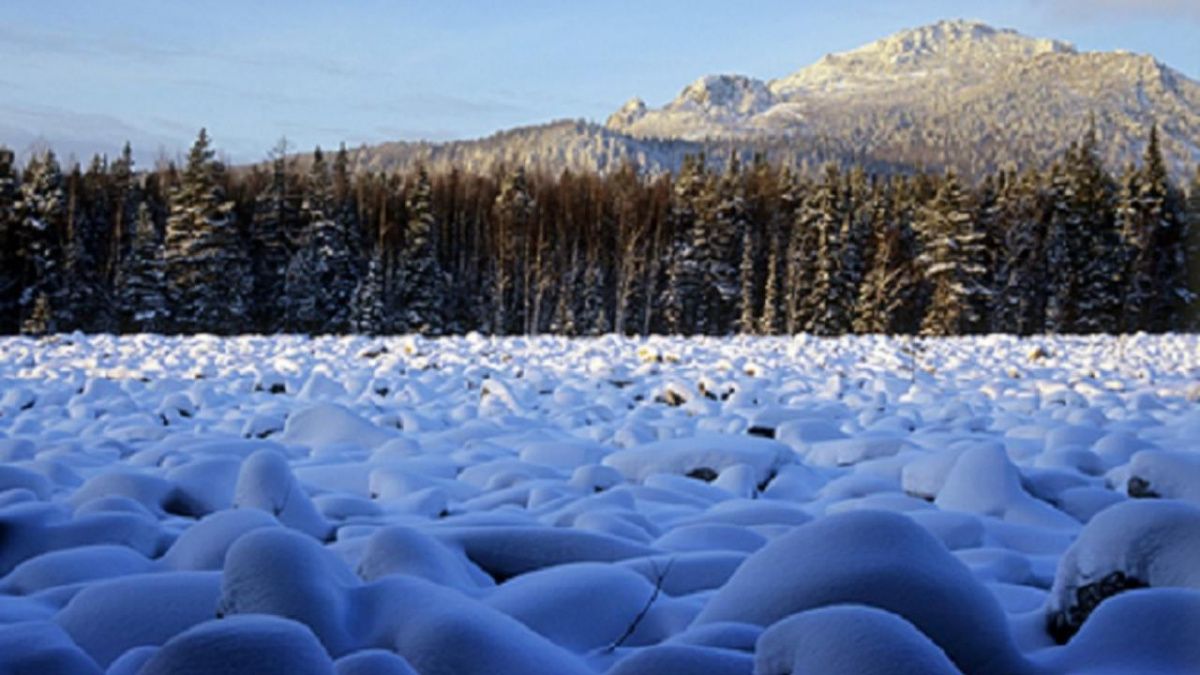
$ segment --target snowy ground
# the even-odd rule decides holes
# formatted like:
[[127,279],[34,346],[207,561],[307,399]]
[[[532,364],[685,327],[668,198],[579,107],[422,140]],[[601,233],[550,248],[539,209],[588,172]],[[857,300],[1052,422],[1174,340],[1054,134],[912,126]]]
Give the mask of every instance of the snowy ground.
[[1024,673],[1195,672],[1200,662],[1200,343],[1196,336],[915,341],[877,338],[692,340],[416,339],[64,337],[0,340],[0,673],[454,673],[498,675],[597,673]]

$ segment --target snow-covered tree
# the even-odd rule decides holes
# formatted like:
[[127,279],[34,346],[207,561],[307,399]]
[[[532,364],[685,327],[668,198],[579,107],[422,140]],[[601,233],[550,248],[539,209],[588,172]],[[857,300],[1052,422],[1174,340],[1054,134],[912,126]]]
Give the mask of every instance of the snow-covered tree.
[[708,202],[715,202],[713,217],[700,220],[703,227],[696,230],[704,235],[696,240],[697,255],[703,270],[705,290],[704,306],[700,318],[703,323],[699,331],[708,334],[726,335],[737,331],[740,317],[740,304],[743,289],[740,283],[741,251],[745,233],[749,226],[743,172],[737,154],[731,153],[726,169],[719,181],[708,186],[711,195],[704,198]]
[[794,220],[787,237],[787,259],[784,277],[786,281],[783,287],[785,331],[789,334],[795,334],[805,330],[814,317],[816,307],[814,287],[818,264],[820,231],[818,224],[822,217],[817,198],[818,188],[810,184],[805,187],[796,207]]
[[384,299],[384,268],[382,252],[377,248],[370,253],[366,272],[359,282],[354,294],[351,324],[352,330],[356,333],[371,335],[382,334],[386,328],[386,309]]
[[510,334],[517,331],[524,322],[524,317],[519,315],[517,300],[523,297],[524,289],[520,287],[524,262],[520,258],[536,211],[536,203],[530,191],[524,169],[519,167],[505,175],[500,190],[493,204],[495,257],[492,262],[492,290],[494,314],[492,321],[492,330],[499,334]]
[[1046,289],[1045,330],[1052,333],[1067,333],[1073,324],[1075,306],[1073,302],[1077,280],[1073,274],[1071,250],[1072,238],[1080,235],[1078,218],[1072,207],[1074,196],[1066,171],[1061,164],[1057,164],[1050,170],[1050,182],[1048,194],[1048,213],[1042,260],[1046,271]]
[[662,300],[663,329],[669,334],[690,334],[697,330],[700,299],[704,291],[704,271],[699,253],[707,244],[702,214],[698,212],[703,191],[708,180],[703,157],[690,157],[685,159],[683,168],[674,184],[668,217],[672,236],[670,245],[665,294]]
[[59,330],[69,331],[78,330],[90,333],[111,332],[117,329],[116,310],[112,295],[107,260],[113,228],[108,165],[102,157],[96,156],[86,174],[82,174],[77,166],[67,180],[68,204],[68,227],[64,244],[63,278],[60,288],[61,298],[55,303]]
[[265,188],[256,196],[251,235],[254,287],[251,301],[252,315],[259,330],[269,333],[280,331],[286,324],[285,298],[287,269],[291,259],[291,242],[298,239],[299,212],[287,152],[287,142],[282,139],[272,152],[270,178]]
[[959,180],[953,173],[948,173],[934,200],[922,210],[916,229],[924,241],[924,249],[918,258],[925,279],[931,288],[931,297],[921,325],[921,334],[934,336],[978,333],[986,329],[985,316],[980,308],[985,307],[990,293],[984,282],[988,270],[980,261],[986,257],[983,232],[979,228]]
[[160,332],[166,328],[168,316],[167,303],[165,295],[164,252],[163,245],[154,222],[152,210],[144,201],[139,207],[130,251],[121,261],[116,282],[117,299],[122,328],[134,332]]
[[1035,170],[1029,170],[1017,176],[1010,176],[1001,188],[997,199],[998,221],[1005,223],[998,242],[997,264],[994,273],[994,294],[991,306],[991,330],[995,332],[1009,332],[1025,335],[1041,332],[1045,320],[1046,271],[1043,259],[1043,242],[1045,238],[1045,221],[1043,217],[1041,177]]
[[192,147],[179,185],[170,196],[170,214],[167,221],[165,241],[165,272],[168,303],[173,330],[187,333],[204,332],[229,333],[245,329],[248,323],[247,298],[252,286],[249,265],[237,226],[233,202],[227,199],[224,183],[224,167],[216,160],[206,131],[202,129]]
[[60,237],[64,235],[68,227],[68,207],[61,169],[53,152],[48,152],[30,159],[23,176],[18,207],[20,221],[17,228],[18,255],[22,261],[21,292],[19,299],[19,310],[22,333],[38,335],[57,331],[58,308],[54,304],[61,301],[62,279]]
[[919,274],[913,263],[915,255],[915,244],[910,212],[896,209],[889,193],[881,190],[874,200],[872,234],[874,241],[871,247],[872,257],[868,262],[865,276],[860,286],[854,325],[855,333],[895,334],[911,332],[915,327],[912,319],[917,313],[916,303],[920,280]]
[[1125,330],[1165,331],[1178,327],[1182,309],[1189,301],[1189,294],[1186,288],[1184,234],[1179,211],[1178,196],[1169,181],[1159,145],[1157,127],[1153,127],[1141,169],[1123,183],[1118,213],[1121,235],[1125,248],[1125,268],[1126,290],[1123,315]]
[[350,328],[352,300],[359,281],[362,266],[354,254],[351,241],[354,235],[338,216],[332,196],[332,182],[330,172],[318,147],[310,167],[299,217],[304,227],[300,246],[289,263],[285,280],[285,307],[288,330],[311,334],[344,333]]
[[1189,188],[1186,210],[1187,217],[1186,242],[1186,265],[1188,277],[1189,302],[1185,311],[1184,328],[1191,331],[1200,331],[1200,166],[1197,167]]
[[444,311],[447,293],[447,281],[437,256],[436,243],[433,239],[437,224],[432,205],[432,187],[427,172],[421,166],[417,171],[416,180],[406,199],[406,210],[408,217],[403,249],[397,264],[392,302],[394,309],[392,313],[401,332],[415,332],[427,335],[438,335],[445,332]]
[[1073,300],[1076,305],[1073,331],[1083,333],[1114,332],[1118,330],[1122,296],[1118,285],[1121,273],[1120,242],[1114,219],[1113,199],[1114,185],[1099,156],[1094,118],[1078,149],[1067,158],[1073,199],[1072,220],[1078,223],[1076,236],[1072,237],[1071,260],[1075,291]]
[[836,165],[828,164],[824,177],[817,189],[813,206],[818,215],[815,221],[816,237],[815,263],[812,288],[808,295],[810,311],[806,330],[815,334],[828,336],[844,334],[849,331],[853,315],[853,289],[843,264],[846,258],[844,244],[849,232],[850,215],[845,201],[840,171]]
[[20,293],[22,259],[18,256],[18,233],[19,223],[17,211],[19,195],[19,181],[12,151],[0,145],[0,334],[16,333],[19,323],[18,304]]

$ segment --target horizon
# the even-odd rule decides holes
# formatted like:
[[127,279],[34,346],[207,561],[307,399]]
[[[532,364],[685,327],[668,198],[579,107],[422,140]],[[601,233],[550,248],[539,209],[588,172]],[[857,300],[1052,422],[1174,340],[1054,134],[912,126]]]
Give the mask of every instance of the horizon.
[[160,6],[145,0],[120,0],[102,7],[74,6],[71,12],[49,12],[26,0],[14,1],[9,24],[0,30],[0,45],[12,66],[0,82],[10,95],[0,107],[0,143],[26,157],[31,147],[50,147],[65,160],[87,161],[93,153],[114,156],[128,140],[141,167],[183,154],[203,126],[228,160],[238,163],[261,161],[282,136],[294,151],[400,141],[439,142],[480,138],[508,129],[568,118],[600,122],[634,96],[655,107],[672,99],[685,85],[707,74],[737,73],[765,80],[787,76],[828,54],[850,50],[904,30],[956,18],[976,20],[1032,37],[1065,40],[1081,51],[1127,51],[1149,54],[1193,80],[1200,76],[1200,50],[1188,47],[1186,36],[1200,26],[1200,8],[1179,0],[1133,1],[1025,0],[997,7],[992,3],[933,0],[896,7],[880,2],[858,2],[853,26],[844,21],[846,3],[817,2],[794,8],[778,0],[733,9],[706,2],[686,13],[676,1],[644,7],[622,2],[610,7],[560,7],[531,0],[496,8],[463,7],[467,3],[448,3],[434,8],[365,1],[346,7],[217,4],[206,8]]

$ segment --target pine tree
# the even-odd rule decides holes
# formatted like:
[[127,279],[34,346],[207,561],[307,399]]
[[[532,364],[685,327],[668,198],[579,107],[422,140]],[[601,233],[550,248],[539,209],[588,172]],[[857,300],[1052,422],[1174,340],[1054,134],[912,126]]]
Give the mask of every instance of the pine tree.
[[17,231],[18,258],[23,261],[20,281],[21,291],[18,303],[22,333],[40,335],[57,331],[57,308],[53,304],[61,300],[62,279],[60,239],[68,228],[68,208],[62,173],[56,158],[52,152],[48,151],[42,155],[31,158],[25,170],[17,209],[20,219]]
[[493,205],[496,258],[492,262],[492,290],[494,314],[492,321],[492,330],[501,335],[514,333],[524,321],[518,310],[518,299],[524,297],[524,289],[519,286],[523,276],[523,263],[518,252],[523,251],[536,209],[536,203],[530,192],[524,169],[520,167],[506,175]]
[[1072,238],[1071,265],[1076,291],[1073,301],[1077,307],[1073,329],[1081,333],[1111,333],[1119,330],[1121,299],[1118,283],[1121,276],[1120,241],[1113,214],[1113,181],[1106,171],[1099,156],[1094,117],[1077,152],[1068,158],[1068,168],[1074,199],[1072,210],[1078,223],[1078,234]]
[[1142,167],[1123,186],[1118,214],[1125,253],[1126,294],[1124,300],[1124,328],[1129,331],[1144,330],[1160,332],[1179,326],[1182,309],[1189,301],[1186,285],[1183,229],[1179,213],[1178,196],[1169,182],[1158,139],[1157,127],[1152,127]]
[[151,208],[143,201],[138,210],[130,252],[122,259],[116,282],[119,312],[122,328],[127,331],[146,333],[159,332],[166,328],[168,315],[165,293],[164,249],[155,224]]
[[575,304],[580,284],[578,258],[578,248],[574,247],[569,259],[565,266],[556,298],[555,308],[552,316],[550,328],[551,332],[559,335],[572,336],[579,334],[579,329]]
[[783,287],[785,324],[787,334],[795,334],[804,330],[814,319],[817,302],[814,286],[817,273],[820,238],[819,222],[822,216],[818,203],[819,189],[809,184],[804,191],[804,196],[797,199],[794,220],[788,238],[785,276],[786,282]]
[[1185,313],[1184,328],[1193,332],[1200,331],[1200,165],[1196,170],[1189,189],[1186,211],[1187,216],[1186,245],[1186,265],[1188,276],[1189,301]]
[[579,315],[577,319],[584,329],[587,335],[593,336],[605,334],[611,332],[611,324],[608,319],[607,309],[603,300],[605,293],[606,284],[602,267],[594,261],[587,265],[581,279],[580,295],[582,299]]
[[1044,325],[1045,313],[1046,270],[1042,255],[1045,236],[1045,219],[1043,215],[1041,178],[1036,171],[1030,170],[1018,176],[1010,176],[1001,188],[997,204],[998,220],[1006,224],[999,236],[997,263],[994,275],[995,294],[993,298],[991,331],[1030,335],[1041,331]]
[[403,250],[396,275],[396,290],[393,301],[400,331],[420,333],[426,335],[439,335],[445,332],[443,309],[446,303],[447,283],[437,255],[436,245],[433,238],[437,223],[432,208],[432,188],[426,169],[422,166],[417,169],[416,181],[406,201],[408,219]]
[[171,194],[165,241],[165,273],[168,304],[173,330],[186,333],[204,332],[229,333],[246,329],[248,322],[246,301],[252,281],[237,225],[233,203],[227,199],[224,184],[224,168],[216,159],[206,132],[202,129],[190,152],[179,186]]
[[703,156],[685,158],[683,167],[673,187],[669,216],[670,228],[673,234],[670,247],[666,290],[662,305],[663,329],[669,334],[691,334],[697,331],[700,298],[704,291],[703,278],[704,274],[701,255],[702,246],[706,248],[705,227],[698,211],[707,179]]
[[718,183],[708,186],[714,192],[705,198],[706,202],[716,202],[712,219],[703,219],[704,237],[697,241],[697,251],[703,270],[706,290],[705,309],[701,316],[704,322],[701,332],[708,334],[726,335],[737,331],[741,315],[742,286],[739,279],[742,262],[741,249],[749,227],[743,174],[737,154],[731,153],[725,172]]
[[[892,203],[891,190],[880,189],[876,195],[873,212],[873,237],[872,256],[867,267],[867,272],[860,287],[854,326],[855,333],[884,334],[908,333],[916,329],[912,319],[917,313],[916,302],[920,280],[918,272],[913,264],[915,244],[910,213],[899,213]],[[903,184],[898,190],[904,191]]]
[[143,201],[143,190],[135,171],[131,145],[126,141],[119,157],[109,167],[109,183],[113,198],[110,207],[113,232],[110,238],[110,249],[108,254],[111,270],[111,275],[115,276],[119,271],[119,267],[131,250],[136,234],[138,211]]
[[332,182],[330,172],[319,147],[314,153],[300,209],[300,220],[304,227],[301,244],[289,263],[285,280],[285,307],[288,330],[311,334],[345,333],[350,327],[352,300],[359,281],[361,266],[352,249],[351,239],[353,235],[348,229],[346,222],[338,218],[332,196]]
[[17,210],[19,195],[19,183],[13,152],[0,145],[0,334],[10,334],[16,332],[19,326],[19,314],[18,305],[20,293],[22,259],[18,256],[18,235],[19,223]]
[[808,297],[810,303],[809,320],[805,330],[817,335],[827,336],[840,335],[849,331],[853,315],[853,298],[851,294],[850,280],[843,267],[844,256],[843,237],[848,234],[849,215],[842,186],[841,173],[836,165],[830,164],[826,167],[824,179],[817,190],[814,207],[819,215],[815,221],[816,237],[815,265],[812,289]]
[[70,331],[77,330],[89,333],[113,332],[117,329],[116,310],[109,281],[107,254],[112,247],[109,237],[113,234],[112,211],[110,204],[109,171],[106,160],[97,155],[86,174],[81,174],[77,166],[67,179],[68,206],[68,229],[66,235],[62,284],[60,288],[61,298],[55,303],[59,330]]
[[983,282],[987,271],[980,261],[984,254],[984,238],[972,214],[962,187],[954,173],[948,173],[935,198],[922,212],[916,228],[925,241],[924,250],[918,258],[925,280],[931,287],[931,298],[921,325],[921,334],[934,336],[978,333],[985,329],[985,318],[978,309],[985,304],[989,292]]
[[640,182],[636,168],[626,162],[613,177],[612,209],[615,215],[615,230],[617,242],[615,247],[613,331],[622,336],[643,323],[636,319],[646,309],[640,301],[644,294],[644,287],[649,283],[646,277],[646,258],[658,252],[650,250],[649,227],[643,212],[644,206],[639,198],[648,192]]
[[367,271],[360,281],[354,293],[351,327],[355,333],[372,335],[384,333],[386,313],[384,299],[384,268],[382,252],[377,248],[369,254]]
[[[745,334],[755,334],[760,327],[757,305],[756,293],[758,289],[756,282],[758,253],[754,229],[746,226],[743,233],[741,262],[739,267],[740,289],[738,332]],[[774,274],[773,269],[768,274]]]
[[851,332],[859,309],[857,305],[868,264],[874,254],[873,234],[881,208],[878,182],[873,176],[869,181],[861,167],[855,167],[847,178],[843,200],[846,211],[840,236],[840,250],[837,286],[843,299],[842,303],[846,316],[840,321],[843,332]]
[[779,334],[783,328],[780,298],[781,294],[781,279],[786,263],[786,241],[783,236],[793,218],[795,193],[790,169],[785,168],[781,171],[775,171],[766,161],[765,156],[756,159],[754,175],[754,222],[760,224],[759,231],[761,236],[753,265],[757,268],[761,260],[765,257],[765,270],[755,269],[754,287],[761,287],[761,299],[759,303],[757,322],[752,331],[767,335]]
[[1076,293],[1076,280],[1072,272],[1071,239],[1079,235],[1078,214],[1071,208],[1075,197],[1066,172],[1061,164],[1056,163],[1050,171],[1049,208],[1046,233],[1043,246],[1042,262],[1046,271],[1046,301],[1044,329],[1052,334],[1068,332],[1074,321],[1074,300]]
[[251,299],[252,315],[259,330],[268,333],[278,332],[286,325],[286,309],[284,305],[287,271],[292,255],[291,242],[297,239],[299,217],[287,153],[286,139],[281,141],[272,152],[270,181],[255,200],[251,237],[254,288]]

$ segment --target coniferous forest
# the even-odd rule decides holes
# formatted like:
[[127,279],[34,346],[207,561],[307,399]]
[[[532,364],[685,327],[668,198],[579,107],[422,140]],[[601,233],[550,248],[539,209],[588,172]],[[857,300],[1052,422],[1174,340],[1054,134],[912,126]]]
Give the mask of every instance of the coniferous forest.
[[281,148],[260,166],[229,168],[221,163],[203,130],[183,163],[139,170],[127,145],[122,156],[64,168],[49,150],[18,166],[12,152],[0,148],[0,332],[336,333],[649,334],[846,334],[1108,333],[1196,330],[1196,278],[1200,273],[1200,170],[1187,186],[1173,183],[1163,162],[1156,130],[1148,129],[1144,159],[1113,176],[1102,164],[1096,134],[1089,132],[1046,170],[1010,170],[969,178],[946,174],[869,175],[860,168],[828,165],[817,175],[803,175],[758,156],[731,155],[718,171],[703,157],[690,157],[677,174],[643,175],[633,165],[599,174],[534,175],[514,166],[484,176],[461,172],[354,173],[345,151],[291,157]]

